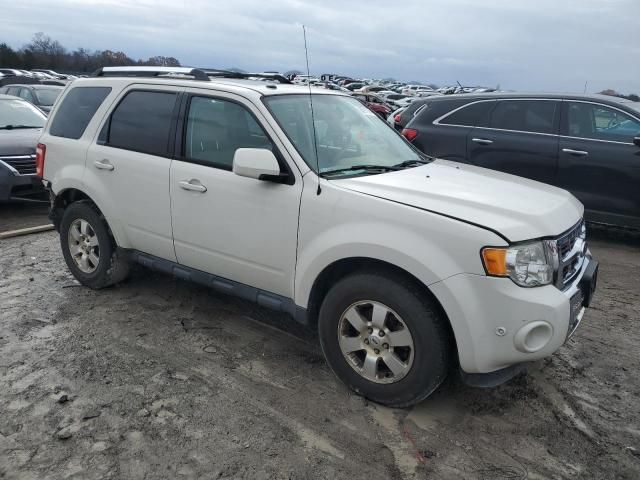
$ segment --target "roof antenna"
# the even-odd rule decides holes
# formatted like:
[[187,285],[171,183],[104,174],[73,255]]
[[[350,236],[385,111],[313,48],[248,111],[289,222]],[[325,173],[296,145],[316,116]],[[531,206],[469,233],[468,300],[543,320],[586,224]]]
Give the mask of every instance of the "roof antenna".
[[307,72],[307,83],[309,90],[309,97],[310,103],[312,124],[314,145],[316,160],[317,174],[318,178],[317,195],[321,195],[320,173],[318,152],[317,143],[315,122],[313,104],[313,100],[310,81],[311,76],[310,75],[309,62],[307,44],[306,33],[306,29],[305,25],[302,25],[304,41]]

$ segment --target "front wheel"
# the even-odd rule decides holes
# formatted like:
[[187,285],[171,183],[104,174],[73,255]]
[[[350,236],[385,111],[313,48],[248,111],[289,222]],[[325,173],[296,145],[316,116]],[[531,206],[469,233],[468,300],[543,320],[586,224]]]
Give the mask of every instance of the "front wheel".
[[393,407],[404,407],[417,403],[431,394],[442,382],[446,376],[450,359],[449,336],[443,316],[430,297],[411,281],[399,275],[384,275],[372,273],[357,273],[340,280],[329,292],[324,300],[319,313],[319,335],[322,348],[330,367],[341,380],[356,392],[376,402]]

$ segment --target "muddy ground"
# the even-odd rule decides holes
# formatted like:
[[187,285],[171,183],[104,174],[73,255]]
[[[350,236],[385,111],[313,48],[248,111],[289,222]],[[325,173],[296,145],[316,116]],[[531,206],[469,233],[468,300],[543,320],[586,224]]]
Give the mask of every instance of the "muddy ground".
[[491,390],[468,388],[452,378],[434,396],[414,408],[402,410],[385,409],[352,394],[335,379],[322,358],[314,334],[269,311],[166,276],[138,268],[125,284],[97,292],[79,286],[65,268],[55,231],[0,241],[0,478],[31,479],[253,478],[270,479],[586,479],[640,478],[640,241],[636,238],[613,238],[599,232],[590,245],[601,263],[599,290],[576,335],[552,358],[532,364],[529,374]]

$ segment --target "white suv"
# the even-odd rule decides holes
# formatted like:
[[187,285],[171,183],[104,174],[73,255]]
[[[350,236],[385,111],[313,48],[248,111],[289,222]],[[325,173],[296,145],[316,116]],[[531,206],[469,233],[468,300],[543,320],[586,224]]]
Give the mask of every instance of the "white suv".
[[524,363],[552,354],[574,332],[595,289],[597,266],[586,247],[582,205],[566,191],[506,174],[423,156],[356,99],[332,91],[222,77],[196,69],[103,69],[69,85],[53,109],[37,150],[38,171],[52,196],[51,216],[59,232],[64,259],[79,282],[95,289],[124,280],[131,260],[288,313],[299,322],[316,326],[328,364],[342,381],[364,396],[387,405],[406,406],[425,398],[438,387],[452,367],[461,372],[465,381],[475,385],[495,385],[515,375]]

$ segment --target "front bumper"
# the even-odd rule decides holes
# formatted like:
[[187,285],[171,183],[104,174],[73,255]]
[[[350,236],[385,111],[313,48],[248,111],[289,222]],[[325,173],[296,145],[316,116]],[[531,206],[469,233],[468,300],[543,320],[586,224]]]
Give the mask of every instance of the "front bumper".
[[469,274],[459,274],[430,286],[431,290],[441,303],[451,322],[457,345],[461,370],[471,374],[484,374],[507,368],[515,364],[532,361],[551,355],[575,332],[593,295],[597,278],[597,263],[588,252],[580,272],[563,291],[552,285],[532,288],[521,288],[508,279]]

